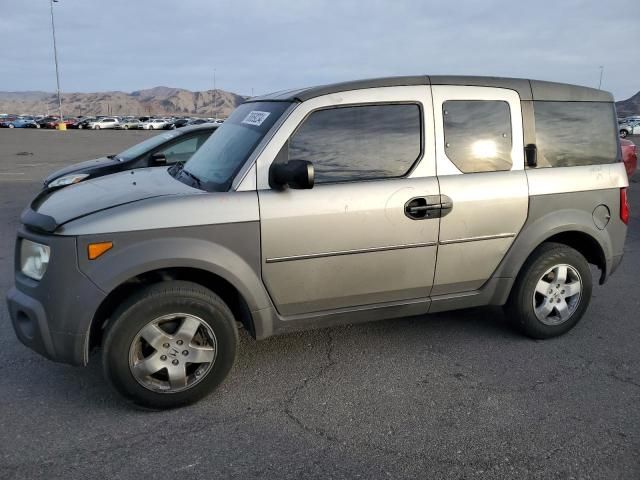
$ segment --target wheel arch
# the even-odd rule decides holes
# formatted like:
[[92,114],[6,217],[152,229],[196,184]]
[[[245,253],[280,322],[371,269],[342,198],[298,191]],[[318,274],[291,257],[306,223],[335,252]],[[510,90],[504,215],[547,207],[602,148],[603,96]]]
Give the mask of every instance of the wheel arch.
[[513,279],[508,290],[499,295],[498,304],[502,304],[508,297],[512,288],[526,261],[538,247],[545,243],[553,242],[563,244],[575,249],[582,254],[589,263],[598,267],[601,273],[599,283],[604,283],[607,277],[612,256],[612,245],[608,230],[600,230],[596,228],[591,213],[584,210],[570,209],[561,209],[541,216],[533,221],[529,220],[517,237],[509,251],[492,277]]
[[111,321],[111,316],[120,304],[143,287],[167,281],[178,280],[190,281],[206,288],[219,295],[231,310],[236,320],[240,322],[254,338],[256,337],[255,326],[252,314],[246,299],[237,287],[227,279],[220,275],[203,268],[173,266],[147,270],[127,279],[111,290],[103,300],[97,309],[90,324],[87,347],[89,351],[101,345],[104,334]]

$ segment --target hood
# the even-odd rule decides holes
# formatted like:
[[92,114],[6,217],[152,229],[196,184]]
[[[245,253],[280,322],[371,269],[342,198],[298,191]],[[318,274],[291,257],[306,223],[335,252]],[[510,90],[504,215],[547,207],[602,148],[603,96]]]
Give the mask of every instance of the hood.
[[51,217],[55,222],[56,227],[70,221],[98,211],[102,211],[118,206],[154,197],[204,193],[173,178],[166,167],[154,167],[127,171],[101,177],[40,194],[32,203],[31,210],[42,216]]
[[63,176],[75,173],[81,170],[85,173],[89,173],[87,170],[97,169],[106,166],[116,165],[121,163],[123,163],[115,158],[103,157],[85,161],[73,164],[67,167],[58,170],[50,174],[44,179],[44,183],[47,184],[56,179]]

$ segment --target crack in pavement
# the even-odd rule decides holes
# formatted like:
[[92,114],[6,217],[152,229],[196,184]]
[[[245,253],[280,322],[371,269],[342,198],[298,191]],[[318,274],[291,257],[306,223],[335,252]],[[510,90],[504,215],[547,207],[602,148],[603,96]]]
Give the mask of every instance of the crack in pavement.
[[304,431],[313,435],[327,440],[333,443],[339,443],[339,439],[336,437],[321,429],[312,427],[307,425],[298,417],[294,414],[291,408],[293,403],[302,390],[312,381],[319,379],[338,362],[333,358],[333,352],[335,347],[334,338],[331,330],[327,330],[326,363],[320,366],[316,374],[310,378],[304,378],[301,384],[291,390],[289,396],[285,399],[283,412],[292,422]]

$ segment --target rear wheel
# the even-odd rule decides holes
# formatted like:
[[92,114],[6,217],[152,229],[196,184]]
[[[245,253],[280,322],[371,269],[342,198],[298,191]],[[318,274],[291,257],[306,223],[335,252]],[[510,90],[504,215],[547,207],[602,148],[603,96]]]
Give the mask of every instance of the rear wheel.
[[135,295],[121,306],[114,316],[115,320],[109,329],[103,344],[103,364],[106,377],[119,393],[132,402],[142,406],[159,409],[177,407],[197,401],[212,391],[224,380],[232,366],[236,355],[238,336],[233,315],[227,306],[216,294],[197,284],[183,281],[171,281],[150,286]]
[[545,243],[534,252],[524,265],[515,284],[506,307],[507,314],[512,323],[525,334],[533,338],[543,339],[558,336],[568,331],[576,325],[587,309],[591,297],[592,287],[591,275],[587,261],[578,251],[563,244]]
[[621,138],[626,138],[628,136],[629,132],[627,130],[622,129],[619,133]]

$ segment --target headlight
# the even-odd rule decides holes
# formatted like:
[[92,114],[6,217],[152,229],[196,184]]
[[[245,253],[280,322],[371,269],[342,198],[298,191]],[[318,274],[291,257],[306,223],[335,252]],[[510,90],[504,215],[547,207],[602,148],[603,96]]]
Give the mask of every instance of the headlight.
[[21,244],[20,256],[21,268],[21,272],[25,275],[33,279],[38,280],[42,279],[46,271],[49,262],[50,254],[50,247],[45,245],[30,241],[31,240],[22,239]]
[[48,188],[61,187],[66,186],[77,183],[83,180],[89,176],[89,174],[72,174],[63,176],[58,178],[54,180],[48,184]]

